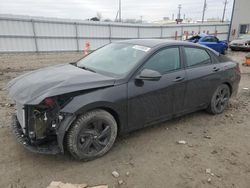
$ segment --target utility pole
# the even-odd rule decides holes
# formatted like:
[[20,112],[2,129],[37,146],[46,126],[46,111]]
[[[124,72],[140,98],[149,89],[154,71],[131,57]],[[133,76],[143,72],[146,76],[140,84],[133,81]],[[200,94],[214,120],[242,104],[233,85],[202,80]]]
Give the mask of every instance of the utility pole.
[[119,0],[119,22],[123,21],[122,20],[121,11],[121,0]]
[[178,9],[178,12],[176,22],[178,24],[182,22],[184,20],[181,20],[181,10],[182,6],[180,3],[178,6],[179,11]]
[[178,20],[181,19],[181,11],[182,5],[180,3],[178,6],[178,10],[179,9],[177,18]]
[[225,15],[226,7],[228,3],[228,1],[226,0],[224,2],[224,7],[222,19],[222,22],[224,22]]
[[202,17],[202,24],[204,22],[205,10],[206,12],[207,5],[206,0],[204,0],[203,12]]

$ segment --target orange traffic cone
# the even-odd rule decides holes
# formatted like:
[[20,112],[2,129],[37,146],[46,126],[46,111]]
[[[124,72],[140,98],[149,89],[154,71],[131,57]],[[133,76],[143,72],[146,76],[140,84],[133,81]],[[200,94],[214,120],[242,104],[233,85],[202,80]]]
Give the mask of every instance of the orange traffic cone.
[[90,43],[88,41],[85,43],[84,54],[85,56],[89,54],[90,47]]
[[250,55],[249,53],[246,57],[245,63],[243,63],[243,65],[248,66],[250,66]]

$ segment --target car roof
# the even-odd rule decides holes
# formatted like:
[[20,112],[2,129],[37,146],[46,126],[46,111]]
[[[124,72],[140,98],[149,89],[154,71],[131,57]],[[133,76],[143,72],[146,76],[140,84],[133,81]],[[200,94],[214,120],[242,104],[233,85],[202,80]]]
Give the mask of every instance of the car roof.
[[197,47],[203,48],[207,49],[211,51],[216,55],[218,56],[218,53],[212,49],[205,46],[203,46],[198,44],[185,41],[172,40],[162,39],[132,39],[128,40],[125,40],[117,42],[120,43],[124,43],[138,45],[149,47],[151,48],[155,48],[161,46],[168,46],[181,45]]
[[129,40],[125,40],[117,42],[120,43],[124,43],[138,45],[144,46],[152,48],[157,47],[163,45],[185,45],[183,44],[187,45],[198,46],[195,44],[183,41],[172,40],[162,39],[131,39]]
[[215,35],[205,34],[207,33],[203,33],[196,35],[202,38],[205,37],[209,37],[207,36],[212,37],[217,37]]

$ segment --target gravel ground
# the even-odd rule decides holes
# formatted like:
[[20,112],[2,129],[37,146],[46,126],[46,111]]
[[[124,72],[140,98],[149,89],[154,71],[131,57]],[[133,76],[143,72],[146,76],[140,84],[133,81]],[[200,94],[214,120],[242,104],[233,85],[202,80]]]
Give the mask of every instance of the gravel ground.
[[[210,115],[202,111],[194,113],[169,121],[165,123],[140,130],[126,136],[119,138],[112,150],[105,156],[96,160],[88,162],[83,162],[75,161],[68,156],[47,156],[30,153],[17,144],[10,128],[10,115],[15,108],[5,105],[11,102],[4,88],[7,82],[13,78],[25,72],[50,65],[61,63],[70,62],[80,58],[84,54],[80,53],[36,54],[27,54],[8,54],[0,55],[0,173],[0,187],[23,188],[44,188],[48,186],[51,181],[60,181],[74,183],[86,183],[90,185],[107,184],[111,187],[119,187],[140,188],[151,187],[158,188],[169,187],[174,188],[209,187],[232,188],[249,188],[250,182],[250,90],[242,89],[246,87],[250,88],[250,67],[241,67],[242,73],[242,78],[238,96],[232,99],[228,108],[223,114],[215,116]],[[228,52],[228,56],[241,63],[243,63],[246,53],[242,52]],[[115,170],[121,175],[117,178],[114,178],[111,173]],[[188,144],[176,144],[180,140],[185,140]],[[118,185],[118,180],[123,180],[123,185]]]

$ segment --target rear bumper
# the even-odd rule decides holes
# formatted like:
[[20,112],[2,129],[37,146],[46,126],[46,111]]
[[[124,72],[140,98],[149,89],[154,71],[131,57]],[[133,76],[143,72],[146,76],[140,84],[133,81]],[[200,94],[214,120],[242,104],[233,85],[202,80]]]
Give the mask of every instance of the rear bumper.
[[63,153],[56,142],[52,143],[50,143],[39,145],[35,145],[31,143],[29,138],[23,134],[23,132],[20,124],[15,113],[14,115],[13,113],[12,118],[12,126],[14,134],[18,142],[19,143],[25,148],[30,151],[35,153],[44,154],[50,154],[55,155],[61,153]]

